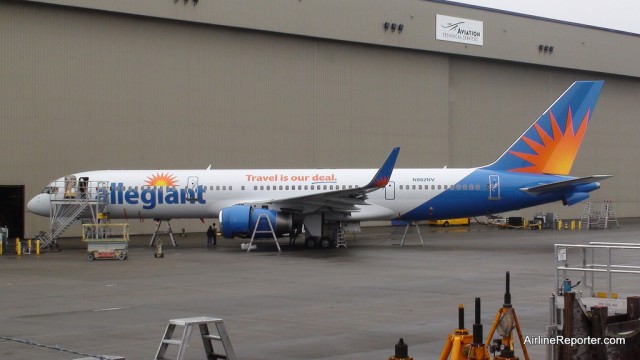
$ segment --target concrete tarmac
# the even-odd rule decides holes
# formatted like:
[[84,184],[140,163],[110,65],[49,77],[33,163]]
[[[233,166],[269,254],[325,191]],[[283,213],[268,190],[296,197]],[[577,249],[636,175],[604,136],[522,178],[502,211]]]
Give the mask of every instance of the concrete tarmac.
[[[458,325],[457,304],[466,304],[465,325],[471,330],[475,297],[482,298],[482,319],[485,337],[498,310],[503,303],[505,271],[510,271],[512,301],[525,336],[544,335],[549,316],[549,297],[555,286],[555,243],[583,244],[594,241],[639,242],[640,224],[624,224],[620,229],[603,231],[503,230],[475,224],[464,228],[441,228],[421,227],[427,246],[421,247],[413,229],[404,247],[398,247],[404,228],[388,227],[365,228],[358,236],[347,235],[348,249],[305,250],[302,243],[291,249],[282,241],[283,253],[279,256],[272,241],[261,240],[257,250],[250,253],[240,250],[239,241],[219,240],[216,248],[205,248],[205,233],[178,238],[179,247],[165,246],[165,258],[155,259],[147,236],[132,238],[129,260],[87,261],[85,248],[79,239],[61,239],[62,251],[18,257],[6,254],[0,257],[0,336],[57,346],[84,354],[120,355],[128,359],[151,359],[155,354],[169,319],[199,316],[223,318],[238,359],[386,359],[394,354],[394,346],[400,337],[409,345],[409,354],[415,359],[437,359],[449,333]],[[77,359],[85,356],[0,339],[0,358],[13,360],[58,359]],[[639,276],[614,276],[614,290],[631,293],[638,291]],[[194,335],[186,359],[204,359],[204,352],[201,341]],[[532,344],[528,349],[531,359],[544,359],[546,347]],[[613,257],[624,263],[638,265],[638,256],[622,253]],[[595,283],[606,290],[605,280]]]

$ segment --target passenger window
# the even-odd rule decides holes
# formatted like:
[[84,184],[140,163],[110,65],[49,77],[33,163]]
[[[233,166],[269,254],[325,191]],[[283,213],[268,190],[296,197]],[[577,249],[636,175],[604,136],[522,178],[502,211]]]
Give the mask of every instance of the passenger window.
[[245,185],[241,186],[241,190],[244,191],[245,190],[245,186],[243,186]]
[[222,189],[223,191],[226,190],[226,186],[223,186]]
[[232,190],[232,186],[229,186],[229,190],[231,191]]
[[462,190],[467,190],[467,185],[465,184],[466,185],[462,185]]
[[399,185],[399,189],[402,190],[403,190],[403,185]]
[[416,185],[413,185],[412,188],[414,190],[416,190]]

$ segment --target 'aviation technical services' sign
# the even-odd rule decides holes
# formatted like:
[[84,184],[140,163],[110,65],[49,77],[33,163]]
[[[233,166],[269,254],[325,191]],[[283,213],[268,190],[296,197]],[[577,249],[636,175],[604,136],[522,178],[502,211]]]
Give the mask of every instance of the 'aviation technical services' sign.
[[463,43],[482,46],[483,44],[483,22],[481,21],[472,20],[447,16],[436,14],[436,39],[446,41]]

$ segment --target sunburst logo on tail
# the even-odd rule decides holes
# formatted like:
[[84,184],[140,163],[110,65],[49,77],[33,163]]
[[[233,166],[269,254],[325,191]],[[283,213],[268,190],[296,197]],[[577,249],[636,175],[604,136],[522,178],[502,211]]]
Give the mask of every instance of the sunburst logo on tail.
[[538,123],[534,124],[535,129],[541,140],[541,143],[524,136],[520,138],[536,153],[532,154],[514,151],[509,152],[533,165],[529,166],[510,170],[516,172],[537,173],[567,175],[570,171],[588,126],[590,110],[587,111],[576,133],[574,133],[571,108],[569,108],[564,133],[562,131],[552,112],[549,111],[551,126],[551,134],[547,133]]
[[146,181],[147,185],[154,186],[173,186],[177,185],[176,178],[174,175],[167,173],[156,173],[155,175],[149,176],[148,176]]
[[388,176],[384,176],[380,177],[373,182],[373,186],[377,188],[382,188],[386,186],[389,183],[390,179]]

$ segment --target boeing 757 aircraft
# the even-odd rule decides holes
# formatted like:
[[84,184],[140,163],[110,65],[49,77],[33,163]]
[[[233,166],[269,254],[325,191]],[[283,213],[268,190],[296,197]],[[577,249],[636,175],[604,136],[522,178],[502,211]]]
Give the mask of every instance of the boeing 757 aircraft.
[[[379,169],[343,169],[167,170],[109,170],[82,172],[63,177],[51,183],[28,203],[28,210],[38,215],[51,216],[53,203],[70,199],[86,199],[100,201],[111,219],[132,219],[219,218],[222,235],[228,238],[252,236],[257,221],[260,232],[269,227],[265,217],[269,218],[278,237],[305,226],[307,247],[330,247],[336,228],[359,225],[362,220],[402,220],[411,221],[479,216],[509,211],[559,201],[566,205],[572,205],[588,198],[590,192],[600,188],[598,181],[611,177],[605,174],[580,177],[568,176],[583,139],[604,81],[580,81],[574,83],[493,163],[482,167],[453,169],[393,169],[400,149],[394,148]],[[78,218],[88,216],[86,211],[73,215]]]

